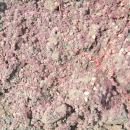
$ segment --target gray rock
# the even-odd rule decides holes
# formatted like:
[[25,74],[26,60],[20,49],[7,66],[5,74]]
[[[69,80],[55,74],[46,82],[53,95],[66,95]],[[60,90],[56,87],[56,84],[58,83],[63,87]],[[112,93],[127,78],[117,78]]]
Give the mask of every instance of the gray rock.
[[94,40],[96,37],[99,29],[99,25],[93,24],[89,27],[89,34],[88,35],[92,37]]
[[57,4],[55,0],[46,0],[44,4],[44,7],[49,10],[52,11],[53,11],[58,8],[58,2]]
[[60,59],[60,55],[59,51],[56,50],[52,52],[52,60],[55,61],[59,61]]
[[[129,120],[127,114],[125,110],[124,105],[121,105],[118,111],[118,112],[115,113],[115,109],[113,108],[103,115],[104,116],[108,116],[108,118],[105,122],[105,124],[114,124],[112,125],[120,124],[121,125],[127,123]],[[115,115],[114,117],[113,119],[113,115]]]
[[82,93],[77,89],[70,89],[68,95],[69,98],[73,100],[75,100],[81,97],[82,95]]
[[62,118],[64,118],[68,112],[68,108],[66,104],[63,104],[59,106],[53,110],[51,107],[47,108],[47,109],[43,115],[41,120],[45,125],[49,125],[54,123],[61,119]]
[[122,130],[122,126],[120,125],[116,125],[110,126],[112,125],[107,125],[104,127],[108,130]]
[[2,120],[2,115],[6,114],[5,113],[5,111],[2,105],[0,103],[0,120]]
[[52,44],[57,45],[58,43],[57,38],[51,36],[51,37],[48,38],[48,42]]

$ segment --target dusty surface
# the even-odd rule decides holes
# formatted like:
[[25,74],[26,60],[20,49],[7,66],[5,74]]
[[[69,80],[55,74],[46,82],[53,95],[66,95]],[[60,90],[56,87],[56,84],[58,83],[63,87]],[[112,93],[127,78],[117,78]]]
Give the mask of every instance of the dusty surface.
[[128,0],[119,0],[111,1],[93,0],[89,1],[83,0],[23,0],[4,0],[0,2],[0,129],[5,130],[130,130],[130,4]]

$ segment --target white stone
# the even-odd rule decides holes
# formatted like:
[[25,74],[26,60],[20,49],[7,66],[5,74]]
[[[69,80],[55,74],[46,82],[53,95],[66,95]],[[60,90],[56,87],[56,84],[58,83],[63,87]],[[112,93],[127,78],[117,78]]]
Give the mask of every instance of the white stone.
[[84,99],[87,103],[88,102],[88,98],[84,97]]
[[86,91],[83,93],[88,96],[90,92]]
[[130,56],[130,52],[126,53]]
[[95,39],[96,37],[96,35],[92,35],[92,38]]
[[91,77],[92,81],[93,81],[97,80],[96,79],[94,76],[92,79]]
[[124,48],[121,48],[120,53],[119,51],[119,55],[122,55],[123,51],[124,53]]
[[95,87],[92,89],[96,91],[98,89]]

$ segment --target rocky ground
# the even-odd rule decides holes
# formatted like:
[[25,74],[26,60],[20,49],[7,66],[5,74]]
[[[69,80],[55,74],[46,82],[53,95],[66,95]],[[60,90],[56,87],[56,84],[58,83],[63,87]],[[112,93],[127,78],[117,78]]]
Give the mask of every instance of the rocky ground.
[[130,1],[128,0],[74,0],[21,0],[1,0],[0,3],[0,129],[3,130],[130,130]]

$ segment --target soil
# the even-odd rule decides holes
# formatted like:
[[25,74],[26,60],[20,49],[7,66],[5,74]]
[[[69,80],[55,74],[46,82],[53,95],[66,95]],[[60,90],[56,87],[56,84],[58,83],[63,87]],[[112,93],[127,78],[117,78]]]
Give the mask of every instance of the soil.
[[105,1],[99,0],[32,0],[1,0],[0,3],[0,129],[3,130],[130,130],[130,1],[126,0]]

